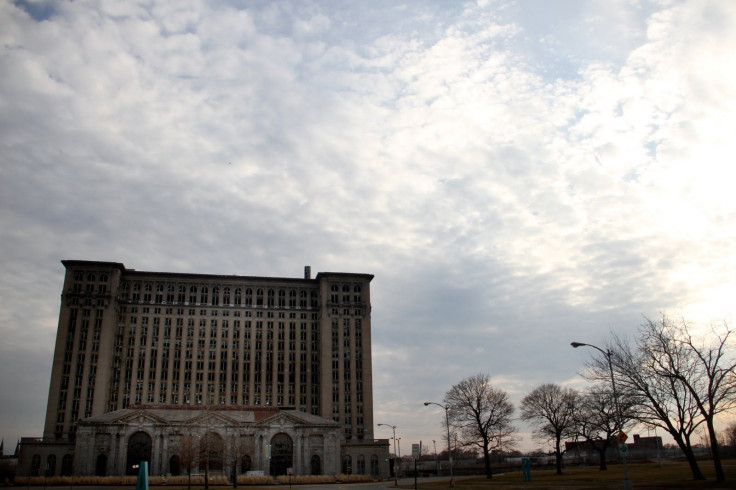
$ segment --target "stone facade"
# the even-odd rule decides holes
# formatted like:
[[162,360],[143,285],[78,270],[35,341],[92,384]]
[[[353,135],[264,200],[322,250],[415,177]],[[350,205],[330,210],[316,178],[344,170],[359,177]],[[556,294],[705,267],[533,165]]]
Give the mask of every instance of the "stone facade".
[[258,409],[229,410],[140,408],[121,410],[81,421],[77,433],[75,465],[74,472],[78,475],[115,475],[136,473],[134,466],[143,460],[149,461],[150,474],[186,474],[185,461],[190,453],[192,473],[204,473],[206,464],[208,473],[228,475],[257,471],[267,475],[277,476],[288,471],[295,475],[334,474],[340,473],[341,425],[332,421],[293,410],[266,410]]
[[[293,445],[295,474],[312,474],[312,465],[325,474],[344,472],[387,475],[388,440],[373,440],[370,274],[321,272],[313,279],[308,266],[303,278],[287,278],[136,271],[116,262],[64,260],[65,273],[43,439],[23,438],[19,474],[61,474],[68,472],[118,474],[130,470],[128,446],[151,446],[151,472],[164,474],[183,426],[177,417],[192,413],[190,407],[218,407],[207,412],[208,423],[217,428],[211,434],[223,439],[241,437],[252,467],[269,474],[262,457],[265,446]],[[274,424],[262,425],[258,415],[274,410]],[[288,421],[293,425],[283,433],[277,429]],[[136,420],[148,428],[134,431]],[[189,423],[201,424],[203,415]]]

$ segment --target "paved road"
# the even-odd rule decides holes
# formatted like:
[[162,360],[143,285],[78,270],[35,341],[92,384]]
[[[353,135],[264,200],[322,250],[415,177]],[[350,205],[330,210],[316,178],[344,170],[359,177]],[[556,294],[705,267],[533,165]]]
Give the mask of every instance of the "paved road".
[[[291,487],[295,490],[313,490],[317,489],[334,490],[382,490],[395,488],[394,480],[387,480],[378,482],[349,484],[295,485]],[[134,490],[136,486],[76,486],[72,487],[66,486],[33,486],[27,487],[23,485],[18,485],[17,490],[29,489],[30,490]],[[277,489],[282,490],[290,487],[286,485],[273,485],[266,487],[253,487],[240,485],[237,489],[244,490],[262,488]],[[150,490],[159,490],[186,489],[186,486],[182,487],[178,486],[151,486]],[[449,478],[437,477],[431,478],[419,478],[417,482],[428,482],[449,481]],[[399,484],[403,486],[409,486],[413,487],[414,479],[400,479]],[[227,486],[210,486],[211,490],[229,490],[233,487]],[[204,486],[192,486],[192,490],[203,490]]]

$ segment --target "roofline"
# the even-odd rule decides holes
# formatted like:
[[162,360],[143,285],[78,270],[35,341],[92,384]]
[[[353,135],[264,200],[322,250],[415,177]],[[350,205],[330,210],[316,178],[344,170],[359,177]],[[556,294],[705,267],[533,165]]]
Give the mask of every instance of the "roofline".
[[61,262],[66,268],[73,267],[104,267],[118,269],[129,275],[154,276],[160,276],[203,279],[207,278],[221,280],[228,279],[232,280],[235,279],[263,281],[268,280],[272,281],[307,282],[318,283],[322,278],[326,279],[336,277],[359,279],[371,281],[375,275],[362,273],[328,272],[319,272],[314,279],[308,279],[300,277],[249,276],[232,274],[233,275],[192,273],[149,271],[138,271],[134,269],[127,269],[123,263],[102,261],[70,260],[62,260]]
[[61,260],[61,262],[66,268],[78,266],[85,267],[99,267],[116,268],[125,271],[125,267],[123,263],[115,262],[99,261],[73,260]]

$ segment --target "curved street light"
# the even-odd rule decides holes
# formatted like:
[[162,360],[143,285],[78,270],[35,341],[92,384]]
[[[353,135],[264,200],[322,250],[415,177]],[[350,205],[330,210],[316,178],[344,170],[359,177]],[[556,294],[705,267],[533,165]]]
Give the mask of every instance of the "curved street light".
[[[596,349],[604,355],[608,362],[612,385],[614,402],[615,406],[617,423],[619,431],[623,431],[623,427],[621,417],[621,413],[619,404],[611,358],[612,354],[610,350],[604,350],[592,344],[577,342],[571,342],[571,347],[576,348],[586,346]],[[623,485],[625,490],[632,490],[632,485],[629,476],[627,464],[627,459],[625,454],[621,454],[624,473],[624,480]]]
[[424,402],[424,406],[435,405],[440,407],[445,410],[446,420],[447,433],[448,449],[448,453],[450,469],[450,487],[455,487],[454,477],[453,470],[453,464],[451,450],[451,445],[449,419],[449,406],[440,404],[435,402]]
[[[382,426],[389,427],[391,428],[393,432],[394,450],[394,460],[396,463],[396,454],[397,456],[396,447],[396,442],[397,444],[396,435],[396,430],[397,426],[386,424],[379,423],[377,426]],[[394,464],[394,466],[395,486],[398,486],[398,474],[396,466],[396,464]]]

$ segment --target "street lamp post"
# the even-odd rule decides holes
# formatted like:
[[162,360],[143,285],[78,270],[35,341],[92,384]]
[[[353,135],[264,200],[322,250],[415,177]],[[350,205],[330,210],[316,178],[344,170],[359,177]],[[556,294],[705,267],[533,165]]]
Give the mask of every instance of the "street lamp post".
[[[397,426],[386,424],[382,424],[380,423],[376,425],[378,426],[382,426],[389,427],[391,428],[393,432],[394,450],[394,460],[396,464],[396,455],[397,455],[396,448],[396,442],[397,444],[396,435],[396,430]],[[395,463],[394,465],[395,486],[398,486],[398,474],[397,469]]]
[[448,454],[450,469],[450,486],[453,487],[455,486],[453,469],[453,465],[451,449],[450,431],[449,420],[449,406],[440,404],[435,402],[424,402],[424,406],[435,405],[440,407],[444,409],[446,417],[447,436],[448,446]]
[[[612,355],[610,350],[604,350],[594,345],[585,343],[576,342],[572,342],[571,345],[574,348],[585,346],[593,348],[602,353],[606,358],[608,362],[612,385],[613,394],[617,423],[620,432],[623,430],[620,407],[619,405],[611,357]],[[624,490],[630,490],[633,488],[629,477],[626,454],[622,454],[619,447],[619,451],[621,455],[624,474],[624,480],[623,484]]]

